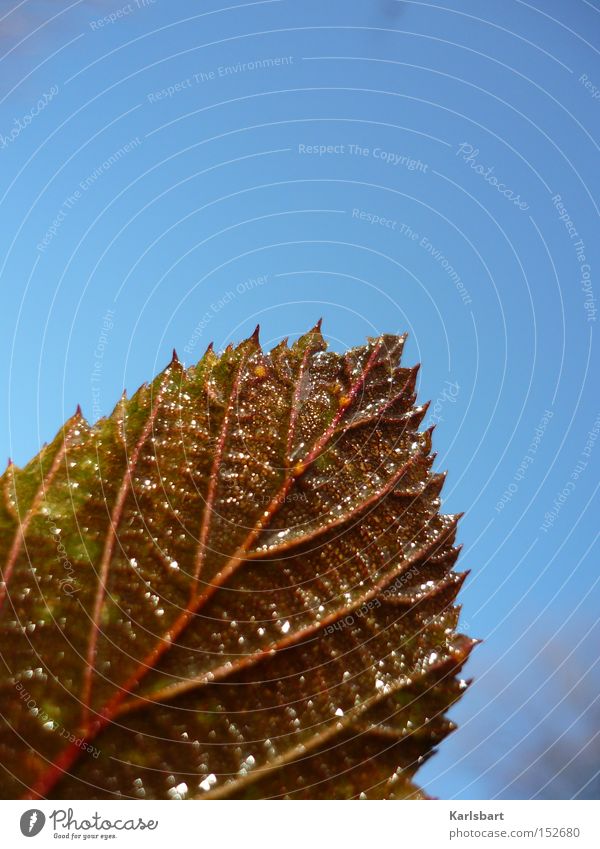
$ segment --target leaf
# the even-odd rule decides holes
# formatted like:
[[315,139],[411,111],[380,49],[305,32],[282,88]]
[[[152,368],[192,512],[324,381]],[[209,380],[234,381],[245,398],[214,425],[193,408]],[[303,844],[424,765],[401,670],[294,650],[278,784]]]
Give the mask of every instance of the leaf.
[[257,334],[219,356],[210,348],[197,365],[186,370],[175,357],[161,375],[118,404],[111,416],[90,427],[79,411],[24,470],[11,465],[1,479],[0,520],[3,582],[0,586],[1,687],[0,790],[3,797],[52,798],[381,798],[424,797],[413,783],[415,770],[453,727],[444,714],[467,685],[456,678],[474,643],[456,633],[458,609],[453,602],[465,576],[451,571],[459,550],[453,545],[458,517],[438,514],[443,476],[432,473],[431,430],[417,431],[427,406],[414,406],[417,369],[398,366],[405,337],[383,336],[342,355],[328,352],[318,325],[289,348],[286,341],[267,354],[261,350]]

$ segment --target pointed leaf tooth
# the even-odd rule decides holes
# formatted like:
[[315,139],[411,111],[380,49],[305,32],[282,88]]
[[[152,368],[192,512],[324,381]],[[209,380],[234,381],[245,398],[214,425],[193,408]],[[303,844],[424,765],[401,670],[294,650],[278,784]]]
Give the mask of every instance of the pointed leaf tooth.
[[306,333],[300,336],[293,345],[293,349],[303,353],[308,349],[316,351],[323,351],[327,349],[327,344],[322,334],[320,322],[316,322],[318,323],[310,330]]
[[272,349],[271,354],[272,355],[280,354],[288,348],[288,337],[285,337],[280,340],[280,342]]
[[447,474],[446,470],[444,472],[433,474],[430,479],[427,485],[433,498],[438,497],[441,493],[443,487],[446,480]]

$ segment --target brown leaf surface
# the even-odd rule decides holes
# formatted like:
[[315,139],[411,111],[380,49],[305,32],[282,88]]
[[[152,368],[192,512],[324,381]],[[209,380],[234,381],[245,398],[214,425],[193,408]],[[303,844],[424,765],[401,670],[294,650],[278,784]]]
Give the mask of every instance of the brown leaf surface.
[[416,369],[398,365],[405,337],[383,336],[342,355],[327,352],[319,325],[290,347],[285,343],[264,354],[257,334],[219,356],[210,349],[196,366],[185,370],[175,357],[163,373],[91,428],[79,412],[24,470],[11,465],[1,479],[0,690],[0,793],[3,797],[96,798],[421,798],[412,776],[451,727],[444,714],[466,686],[456,677],[474,642],[456,633],[458,609],[453,602],[465,576],[451,571],[458,553],[454,541],[458,517],[438,513],[443,476],[432,473],[431,431],[418,432],[427,407],[415,407]]

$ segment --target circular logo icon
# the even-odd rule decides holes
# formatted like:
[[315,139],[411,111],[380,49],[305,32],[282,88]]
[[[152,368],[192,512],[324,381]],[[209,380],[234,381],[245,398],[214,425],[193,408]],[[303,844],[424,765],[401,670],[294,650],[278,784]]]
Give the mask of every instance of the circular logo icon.
[[46,818],[43,812],[38,809],[30,809],[23,813],[20,820],[20,828],[23,835],[28,837],[32,837],[38,835],[44,827]]

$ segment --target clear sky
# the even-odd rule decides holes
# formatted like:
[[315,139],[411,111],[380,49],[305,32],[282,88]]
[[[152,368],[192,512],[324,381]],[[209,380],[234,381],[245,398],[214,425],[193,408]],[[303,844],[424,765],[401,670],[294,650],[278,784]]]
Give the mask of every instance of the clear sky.
[[0,360],[0,452],[21,464],[32,457],[80,403],[90,421],[109,413],[125,386],[131,392],[167,364],[174,346],[187,364],[197,360],[211,340],[217,348],[245,337],[259,321],[264,346],[307,329],[322,315],[324,333],[338,351],[381,332],[410,332],[405,362],[421,362],[419,399],[430,400],[438,469],[449,469],[443,509],[467,512],[460,526],[461,566],[473,570],[463,592],[463,630],[485,639],[468,666],[475,683],[454,713],[460,727],[419,774],[427,792],[447,798],[597,794],[597,754],[589,742],[598,726],[597,610],[598,467],[600,462],[597,323],[599,245],[600,7],[589,0],[443,0],[439,3],[387,0],[268,0],[227,5],[225,0],[47,0],[0,2]]

